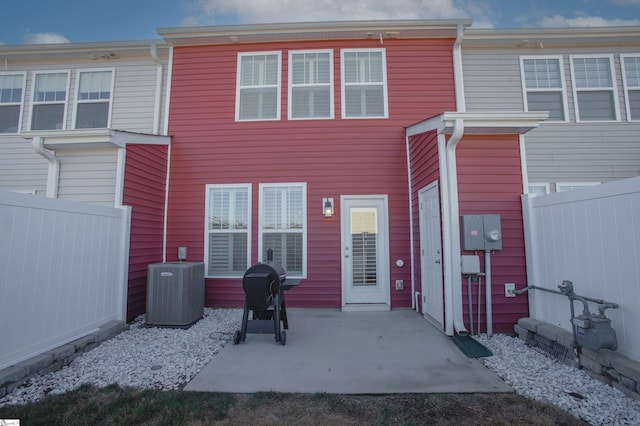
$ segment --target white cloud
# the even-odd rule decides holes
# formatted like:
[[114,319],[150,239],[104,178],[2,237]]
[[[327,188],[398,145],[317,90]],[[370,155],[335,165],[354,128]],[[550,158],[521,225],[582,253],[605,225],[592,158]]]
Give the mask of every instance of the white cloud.
[[25,43],[30,44],[46,44],[67,43],[71,43],[68,39],[60,34],[54,33],[36,33],[32,34],[27,34]]
[[545,17],[539,21],[539,25],[543,27],[589,27],[612,26],[619,26],[640,25],[640,19],[606,19],[601,17],[587,16],[581,16],[573,18],[569,18],[559,15],[555,15],[551,17]]
[[414,19],[467,19],[471,17],[470,11],[474,13],[473,20],[483,26],[492,26],[489,16],[489,9],[483,6],[484,2],[452,0],[293,0],[197,0],[193,5],[193,14],[183,20],[183,25],[208,25],[225,22],[225,18],[232,18],[241,23],[303,22],[314,21],[340,21]]

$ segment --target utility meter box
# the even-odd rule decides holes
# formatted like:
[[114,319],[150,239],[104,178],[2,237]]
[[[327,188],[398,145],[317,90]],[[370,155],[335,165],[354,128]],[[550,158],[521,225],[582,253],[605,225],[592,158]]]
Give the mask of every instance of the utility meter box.
[[501,224],[501,216],[497,214],[490,214],[486,215],[465,215],[461,216],[462,239],[463,249],[468,251],[483,250],[497,250],[502,249]]

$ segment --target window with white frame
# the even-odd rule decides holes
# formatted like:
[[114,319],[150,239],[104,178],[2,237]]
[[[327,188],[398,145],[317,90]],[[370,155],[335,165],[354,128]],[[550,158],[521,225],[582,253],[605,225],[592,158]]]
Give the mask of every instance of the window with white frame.
[[205,246],[206,254],[206,275],[212,277],[241,277],[249,266],[250,254],[251,184],[239,184],[237,185],[206,185],[206,194]]
[[259,258],[266,259],[268,250],[273,250],[273,260],[281,263],[290,277],[304,277],[306,273],[306,183],[292,183],[290,184],[260,184],[260,207]]
[[280,120],[280,91],[281,79],[280,74],[281,52],[262,52],[260,53],[239,53],[238,58],[237,83],[236,110],[236,120],[240,121],[249,120]]
[[18,133],[20,130],[20,122],[24,89],[25,74],[21,73],[16,74],[0,74],[0,133]]
[[561,57],[521,57],[521,71],[526,111],[549,111],[549,117],[547,121],[564,122],[567,120],[567,108]]
[[561,182],[563,183],[558,182],[555,186],[556,186],[556,192],[563,192],[568,191],[585,188],[587,187],[596,186],[600,184],[600,182]]
[[333,118],[333,51],[289,51],[289,119]]
[[528,188],[528,194],[535,196],[550,194],[550,184],[548,183],[529,183]]
[[113,70],[91,70],[87,71],[78,71],[78,84],[75,123],[75,128],[104,128],[109,127],[109,122],[113,83]]
[[580,122],[619,121],[617,94],[615,83],[615,77],[613,73],[613,56],[590,56],[586,57],[570,56],[576,114],[576,120]]
[[44,73],[36,73],[34,78],[33,101],[31,124],[31,130],[40,130],[61,129],[65,128],[65,122],[69,76],[69,72],[48,72]]
[[384,49],[358,50],[344,48],[341,52],[342,112],[342,118],[388,118],[387,93],[386,62]]
[[624,88],[625,88],[627,116],[627,121],[640,121],[640,55],[621,55]]

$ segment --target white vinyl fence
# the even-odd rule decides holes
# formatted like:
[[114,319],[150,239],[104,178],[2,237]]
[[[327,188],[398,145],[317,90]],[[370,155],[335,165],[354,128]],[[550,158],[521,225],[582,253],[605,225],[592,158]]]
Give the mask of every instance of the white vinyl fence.
[[0,190],[0,370],[11,365],[86,335],[112,320],[125,320],[130,218],[130,208],[110,208],[9,192]]
[[[572,281],[577,295],[600,299],[619,304],[621,308],[605,310],[617,334],[618,352],[630,358],[640,362],[640,177],[607,183],[594,187],[534,197],[523,196],[523,208],[529,284],[556,290],[563,280]],[[530,317],[557,325],[571,332],[569,302],[567,297],[532,289],[529,293]],[[575,301],[576,316],[582,312],[582,303]],[[590,303],[590,312],[597,312],[597,305]]]

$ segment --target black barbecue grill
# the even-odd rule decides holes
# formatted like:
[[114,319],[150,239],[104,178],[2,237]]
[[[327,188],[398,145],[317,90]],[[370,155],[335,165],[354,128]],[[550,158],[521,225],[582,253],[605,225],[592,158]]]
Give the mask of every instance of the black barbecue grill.
[[[234,338],[234,344],[245,341],[247,333],[269,334],[274,332],[276,342],[286,345],[286,331],[288,327],[284,291],[298,285],[301,280],[294,280],[286,281],[286,272],[280,263],[271,260],[261,263],[255,264],[246,271],[243,277],[243,288],[245,295],[245,300],[241,330],[236,331]],[[252,319],[249,319],[249,311],[252,311]]]

